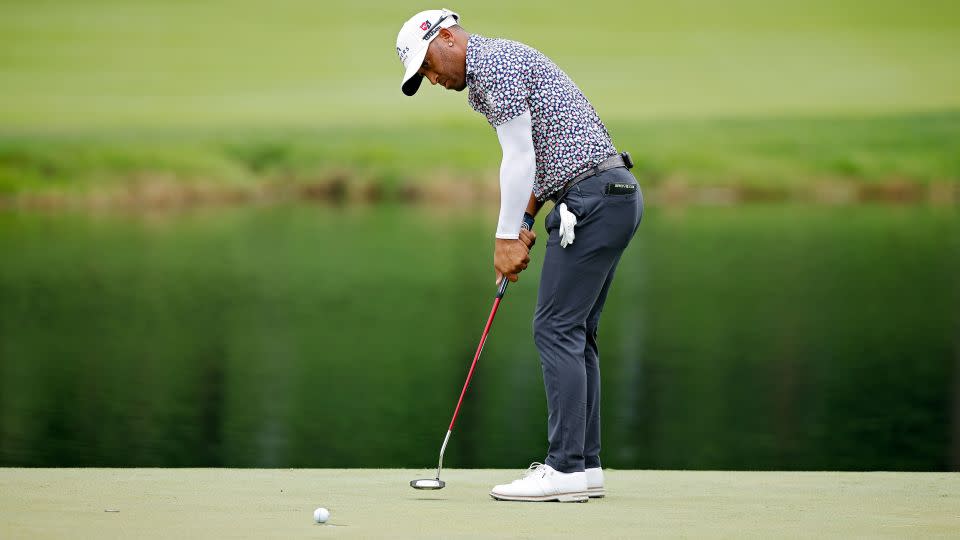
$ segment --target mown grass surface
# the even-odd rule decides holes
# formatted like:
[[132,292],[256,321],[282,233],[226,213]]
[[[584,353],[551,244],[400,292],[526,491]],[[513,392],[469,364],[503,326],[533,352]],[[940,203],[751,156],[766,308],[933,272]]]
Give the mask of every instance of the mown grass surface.
[[[112,537],[161,538],[289,538],[293,537],[348,538],[536,538],[547,537],[614,538],[672,537],[717,538],[798,538],[905,537],[944,538],[956,536],[956,504],[960,493],[960,478],[957,474],[889,473],[787,473],[647,471],[606,471],[607,497],[578,504],[498,502],[487,496],[491,486],[519,477],[518,470],[444,470],[447,487],[440,491],[415,491],[407,485],[410,479],[427,477],[436,470],[386,469],[257,470],[203,469],[0,469],[0,534],[12,538]],[[311,512],[320,505],[332,512],[326,525],[314,524]]]
[[[91,127],[326,126],[428,123],[472,115],[463,102],[464,95],[431,88],[413,100],[399,94],[401,66],[394,49],[398,29],[421,5],[380,0],[358,4],[346,1],[279,0],[267,6],[251,0],[199,0],[195,2],[91,0],[4,0],[0,29],[0,126],[5,129],[85,131]],[[519,40],[541,49],[571,75],[608,122],[654,117],[834,113],[877,113],[960,107],[960,74],[955,60],[960,54],[960,3],[937,0],[896,1],[814,0],[795,4],[757,0],[684,0],[673,2],[610,0],[590,3],[558,1],[463,0],[454,4],[467,31]]]

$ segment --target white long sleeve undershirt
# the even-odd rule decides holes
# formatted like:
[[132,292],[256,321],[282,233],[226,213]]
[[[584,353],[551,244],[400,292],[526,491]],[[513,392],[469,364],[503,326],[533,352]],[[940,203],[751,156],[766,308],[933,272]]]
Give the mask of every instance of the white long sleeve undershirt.
[[532,122],[530,112],[526,111],[521,115],[498,126],[496,130],[503,152],[503,156],[500,171],[500,211],[496,239],[517,239],[533,186],[536,168],[536,157],[532,137]]

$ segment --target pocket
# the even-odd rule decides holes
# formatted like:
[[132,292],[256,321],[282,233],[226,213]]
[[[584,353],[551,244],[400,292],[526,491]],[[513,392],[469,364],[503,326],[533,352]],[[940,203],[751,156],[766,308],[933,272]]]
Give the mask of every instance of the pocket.
[[[564,199],[564,200],[558,202],[566,203],[568,211],[569,211],[579,218],[583,217],[585,208],[584,207],[584,197],[580,185],[575,185]],[[558,213],[558,220],[559,218],[559,211]]]
[[606,183],[603,189],[603,196],[606,198],[632,200],[636,200],[639,189],[639,185],[635,182],[610,182]]
[[559,212],[557,207],[559,203],[549,212],[544,221],[544,226],[548,235],[554,230],[558,229],[560,225]]

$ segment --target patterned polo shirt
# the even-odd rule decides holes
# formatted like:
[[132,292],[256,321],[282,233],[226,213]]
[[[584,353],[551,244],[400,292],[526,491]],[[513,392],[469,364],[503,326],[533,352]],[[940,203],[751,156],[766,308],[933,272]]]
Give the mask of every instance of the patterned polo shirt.
[[593,107],[576,85],[560,68],[539,51],[518,42],[502,39],[492,39],[474,34],[469,37],[466,54],[466,81],[469,89],[468,100],[472,108],[485,116],[494,129],[529,110],[532,121],[532,136],[536,157],[536,172],[533,191],[538,200],[542,200],[561,188],[566,182],[604,159],[617,153],[608,133]]

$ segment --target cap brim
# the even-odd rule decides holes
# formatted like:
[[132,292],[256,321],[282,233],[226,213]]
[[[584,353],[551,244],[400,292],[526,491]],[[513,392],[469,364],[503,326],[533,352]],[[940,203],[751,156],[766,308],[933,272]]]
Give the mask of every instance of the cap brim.
[[410,61],[405,72],[402,82],[401,89],[406,96],[413,96],[418,90],[422,82],[423,76],[417,73],[419,70],[425,58],[429,44],[421,50],[415,53],[410,57]]

